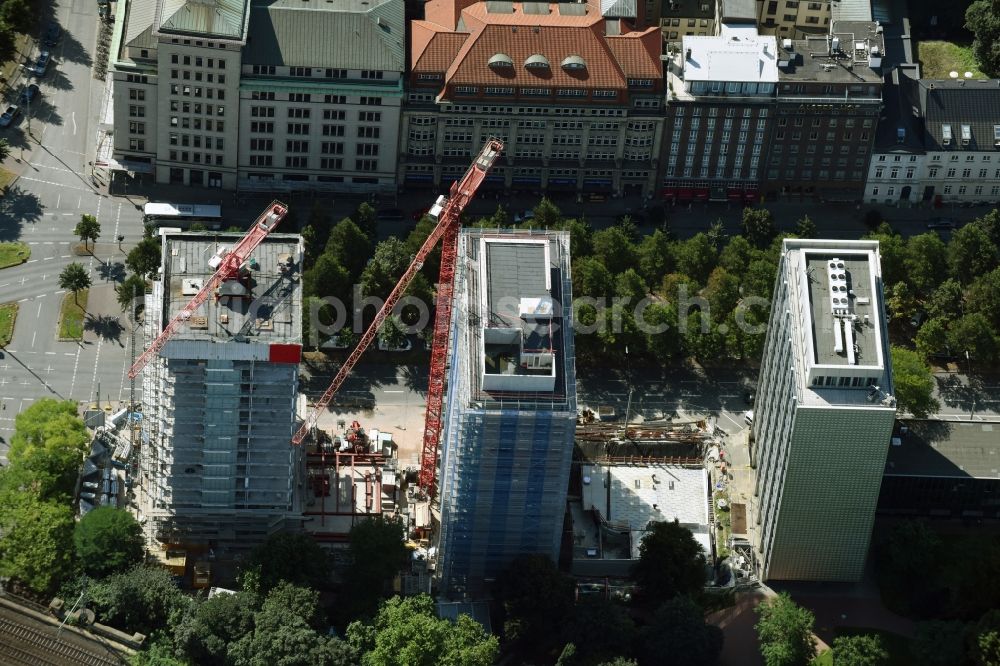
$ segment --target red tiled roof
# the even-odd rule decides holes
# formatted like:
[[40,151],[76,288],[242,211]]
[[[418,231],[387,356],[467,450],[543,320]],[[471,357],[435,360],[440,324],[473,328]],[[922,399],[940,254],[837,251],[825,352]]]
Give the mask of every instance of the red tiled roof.
[[[468,33],[454,33],[446,26],[430,21],[412,21],[411,60],[413,72],[437,72],[446,70],[446,84],[482,86],[621,89],[626,87],[626,78],[660,78],[660,29],[652,28],[644,32],[611,37],[604,35],[605,20],[599,13],[599,0],[589,0],[584,15],[563,15],[558,5],[552,3],[549,14],[526,14],[522,3],[514,3],[512,13],[488,11],[487,2],[478,2],[461,10],[462,22]],[[531,55],[543,55],[550,64],[548,69],[526,69],[523,64]],[[509,69],[490,68],[489,61],[495,54],[505,54],[515,65]],[[563,70],[561,63],[569,56],[578,56],[586,62],[586,69]],[[439,0],[436,13],[447,13]],[[465,4],[468,0],[452,0],[456,5]]]
[[660,60],[662,34],[659,28],[653,27],[641,33],[630,33],[620,36],[608,36],[606,39],[616,59],[628,78],[659,79],[662,75],[662,64]]
[[411,21],[411,67],[413,71],[432,72],[443,72],[447,70],[469,36],[466,32],[459,33],[453,32],[441,26],[425,21]]

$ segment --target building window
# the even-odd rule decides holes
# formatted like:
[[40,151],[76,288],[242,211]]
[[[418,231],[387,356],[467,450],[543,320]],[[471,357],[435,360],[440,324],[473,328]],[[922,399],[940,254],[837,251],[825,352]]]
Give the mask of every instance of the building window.
[[309,150],[309,142],[300,140],[288,140],[286,143],[286,152],[295,153],[307,153]]
[[285,168],[307,168],[308,158],[304,156],[286,156],[285,161]]
[[380,127],[359,126],[357,129],[357,138],[380,138]]
[[323,129],[322,132],[323,136],[339,136],[341,137],[345,135],[345,126],[341,125],[323,125]]
[[311,68],[307,67],[290,67],[289,74],[292,77],[310,77],[312,72]]
[[273,157],[270,155],[250,155],[250,166],[273,166]]
[[380,106],[382,103],[382,97],[373,97],[361,96],[359,103],[361,105]]
[[338,170],[343,168],[343,158],[321,158],[320,165],[322,169],[334,169]]
[[288,108],[288,117],[298,119],[306,119],[310,118],[310,109],[306,108]]
[[[271,65],[252,65],[252,73],[256,75],[275,75],[276,71],[275,66]],[[220,59],[220,65],[222,62]]]
[[378,170],[378,161],[374,159],[357,159],[355,162],[355,170],[365,172],[374,172]]
[[378,70],[363,70],[361,73],[361,78],[364,79],[380,80],[383,79],[383,72]]
[[381,122],[381,112],[372,112],[362,111],[358,113],[358,122]]
[[344,144],[341,142],[321,142],[321,153],[332,155],[340,155],[344,154]]
[[304,135],[309,134],[310,129],[310,125],[305,123],[287,123],[287,133],[291,135]]

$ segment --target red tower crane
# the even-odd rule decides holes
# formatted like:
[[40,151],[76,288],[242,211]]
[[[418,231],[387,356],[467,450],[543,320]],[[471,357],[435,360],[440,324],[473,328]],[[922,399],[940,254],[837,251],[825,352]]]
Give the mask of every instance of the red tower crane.
[[219,284],[236,276],[240,268],[250,255],[284,218],[288,212],[287,205],[274,200],[256,220],[240,241],[226,255],[213,257],[209,264],[217,269],[199,291],[182,310],[177,313],[158,336],[130,368],[128,374],[129,378],[135,378],[155,355],[159,353],[167,342],[183,323],[189,320],[200,305],[205,302]]
[[452,306],[453,281],[457,254],[457,244],[460,215],[473,197],[503,149],[503,143],[498,139],[490,137],[461,180],[452,184],[448,197],[439,197],[429,214],[437,219],[436,227],[427,238],[359,341],[356,347],[341,367],[311,413],[293,437],[292,444],[299,445],[314,427],[353,368],[375,338],[383,324],[439,240],[444,237],[437,299],[428,393],[425,429],[421,460],[420,487],[429,493],[433,494],[437,449],[442,421],[443,392],[448,349],[448,330]]

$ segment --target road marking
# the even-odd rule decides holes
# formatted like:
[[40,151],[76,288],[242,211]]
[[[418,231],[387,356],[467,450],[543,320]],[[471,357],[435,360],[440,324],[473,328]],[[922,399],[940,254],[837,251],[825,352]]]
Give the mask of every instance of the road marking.
[[62,255],[58,258],[72,258],[72,256],[70,255]]
[[47,355],[56,355],[56,352],[49,351],[45,351],[47,352],[43,352]]
[[[88,192],[97,195],[96,191],[84,188],[64,184],[51,181],[23,176],[21,176],[21,180],[41,183],[55,186],[61,188]],[[82,196],[81,201],[82,203]]]
[[28,263],[28,264],[37,262],[39,260],[37,259],[31,259],[24,263]]
[[402,393],[405,391],[401,390],[384,390],[383,393]]
[[73,352],[64,352],[64,355],[67,356],[74,356],[77,355]]
[[56,207],[57,209],[60,208],[61,198],[61,194],[60,192],[57,196],[57,202]]
[[80,354],[82,350],[82,346],[78,346],[78,348],[75,354],[76,358],[74,364],[71,382],[71,386],[68,395],[71,396],[73,395],[73,390],[75,387],[76,376],[79,363]]
[[20,302],[24,302],[30,300],[30,298],[23,298],[18,301],[20,304]]
[[73,134],[76,135],[77,131],[77,127],[75,117],[75,112],[74,110],[71,114],[71,118],[73,125]]

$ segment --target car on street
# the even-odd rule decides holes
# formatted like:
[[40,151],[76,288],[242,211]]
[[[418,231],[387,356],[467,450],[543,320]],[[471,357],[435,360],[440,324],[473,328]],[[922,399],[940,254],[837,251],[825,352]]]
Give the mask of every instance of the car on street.
[[517,223],[527,222],[533,220],[535,215],[533,210],[528,209],[526,210],[517,212],[514,216],[514,222]]
[[403,352],[412,350],[414,344],[408,339],[404,338],[402,346],[396,347],[390,347],[386,341],[379,339],[377,344],[379,351]]
[[55,46],[61,37],[62,33],[62,28],[54,21],[52,21],[47,24],[43,38],[43,43],[47,46]]
[[744,420],[747,425],[752,425],[754,420],[754,410],[749,410],[744,413]]
[[954,229],[956,225],[953,219],[947,218],[936,217],[938,218],[930,218],[926,228],[930,229]]
[[31,71],[38,77],[42,77],[46,72],[48,66],[51,59],[51,54],[47,51],[42,51],[39,56],[34,65]]
[[0,115],[0,127],[7,127],[11,125],[19,114],[21,109],[15,105],[8,105],[2,115]]
[[36,99],[40,94],[39,86],[35,84],[31,84],[22,89],[19,98],[21,104],[27,105]]
[[376,212],[376,220],[380,222],[401,222],[405,220],[405,214],[401,209],[393,208],[391,209],[381,209]]

